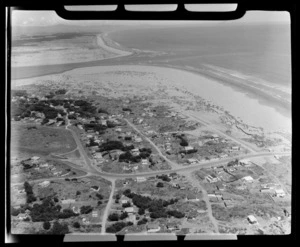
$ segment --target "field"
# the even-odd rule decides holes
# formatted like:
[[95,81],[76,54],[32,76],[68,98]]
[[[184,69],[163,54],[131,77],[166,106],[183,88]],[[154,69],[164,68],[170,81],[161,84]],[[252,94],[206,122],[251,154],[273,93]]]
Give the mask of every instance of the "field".
[[43,127],[44,126],[36,126],[36,130],[35,128],[28,129],[28,128],[36,125],[26,125],[12,124],[11,139],[12,149],[18,149],[20,148],[29,152],[31,151],[35,153],[40,153],[46,155],[52,153],[65,153],[72,150],[76,148],[76,144],[72,136],[68,131],[64,129]]

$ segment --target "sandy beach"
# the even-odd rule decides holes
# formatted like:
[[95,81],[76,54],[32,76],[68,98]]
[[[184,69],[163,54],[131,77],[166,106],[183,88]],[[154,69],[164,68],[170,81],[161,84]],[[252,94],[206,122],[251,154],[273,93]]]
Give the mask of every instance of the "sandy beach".
[[128,48],[126,51],[121,49],[121,46],[117,49],[111,46],[113,42],[107,36],[105,32],[94,36],[86,36],[74,38],[67,42],[64,40],[38,42],[39,43],[28,43],[30,45],[13,47],[12,54],[11,63],[13,67],[34,66],[64,64],[86,62],[101,60],[123,56],[127,56],[133,54]]
[[291,133],[291,119],[284,116],[271,107],[266,105],[261,105],[257,99],[249,97],[244,93],[234,90],[231,86],[226,86],[215,81],[194,73],[188,72],[182,70],[162,67],[150,66],[141,66],[124,65],[120,66],[109,66],[89,67],[71,70],[60,74],[44,76],[26,79],[15,80],[16,85],[25,85],[38,83],[57,82],[61,82],[77,84],[85,83],[87,87],[94,84],[100,94],[112,97],[126,97],[141,96],[156,97],[159,99],[166,99],[172,103],[176,99],[180,99],[184,101],[189,101],[194,97],[199,97],[208,104],[215,105],[223,112],[226,111],[246,124],[257,127],[261,127],[266,131],[282,131]]

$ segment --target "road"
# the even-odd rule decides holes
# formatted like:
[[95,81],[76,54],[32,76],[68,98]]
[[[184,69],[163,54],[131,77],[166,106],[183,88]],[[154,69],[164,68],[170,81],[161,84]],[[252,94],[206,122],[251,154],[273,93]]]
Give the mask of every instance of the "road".
[[113,197],[115,189],[115,180],[113,180],[115,179],[111,180],[112,184],[111,187],[111,191],[109,199],[103,214],[101,228],[101,234],[105,234],[106,230],[106,222],[108,217],[109,211],[111,207],[113,201]]
[[180,166],[180,165],[170,160],[165,156],[163,154],[159,148],[157,147],[155,143],[154,143],[146,136],[133,124],[128,120],[125,117],[124,119],[128,124],[129,125],[142,136],[143,136],[143,138],[147,140],[157,151],[160,156],[164,159],[174,168],[179,168]]

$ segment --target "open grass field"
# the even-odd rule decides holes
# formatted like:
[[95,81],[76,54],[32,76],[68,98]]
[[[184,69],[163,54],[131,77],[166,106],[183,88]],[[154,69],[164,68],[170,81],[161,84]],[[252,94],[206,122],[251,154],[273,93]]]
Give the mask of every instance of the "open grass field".
[[11,149],[22,149],[28,152],[32,151],[46,155],[53,152],[56,153],[65,153],[72,150],[76,148],[76,144],[72,136],[68,131],[64,129],[44,127],[42,126],[36,126],[36,128],[30,129],[27,128],[35,125],[26,125],[12,124],[11,129]]

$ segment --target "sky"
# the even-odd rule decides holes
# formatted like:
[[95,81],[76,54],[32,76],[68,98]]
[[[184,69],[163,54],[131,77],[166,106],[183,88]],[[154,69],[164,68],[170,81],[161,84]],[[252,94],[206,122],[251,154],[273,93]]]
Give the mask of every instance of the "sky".
[[[119,21],[91,20],[87,20],[83,22],[79,21],[66,20],[61,18],[53,11],[24,11],[16,10],[12,12],[12,26],[45,26],[62,24],[67,25],[83,25],[116,24],[131,24],[134,22]],[[289,22],[290,16],[288,12],[282,12],[276,11],[278,12],[254,11],[248,11],[242,18],[234,21],[235,22],[270,22]],[[163,22],[157,22],[147,21],[147,23],[152,24],[158,24]],[[175,21],[170,21],[170,23],[175,23]],[[165,25],[167,23],[164,21]],[[209,21],[205,21],[206,23]]]

